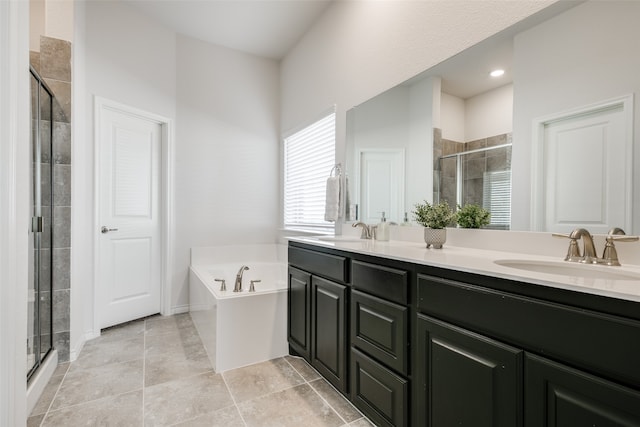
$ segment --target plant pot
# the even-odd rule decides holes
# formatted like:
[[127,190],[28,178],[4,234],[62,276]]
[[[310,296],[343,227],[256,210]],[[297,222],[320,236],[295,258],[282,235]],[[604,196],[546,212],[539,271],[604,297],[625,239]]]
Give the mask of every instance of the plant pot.
[[427,245],[427,248],[433,246],[434,249],[441,249],[443,245],[446,241],[446,228],[441,229],[425,228],[424,231],[424,239]]

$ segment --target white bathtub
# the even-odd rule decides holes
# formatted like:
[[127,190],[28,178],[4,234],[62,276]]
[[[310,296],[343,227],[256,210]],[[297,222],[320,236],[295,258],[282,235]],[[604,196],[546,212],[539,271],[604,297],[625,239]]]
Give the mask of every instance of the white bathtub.
[[[289,354],[286,332],[287,295],[287,274],[286,251],[278,245],[246,245],[203,248],[193,248],[189,279],[190,307],[191,316],[215,371],[220,372],[279,357]],[[236,275],[242,264],[250,268],[243,273],[242,292],[233,292]],[[227,291],[220,291],[221,284],[213,279],[225,279]],[[255,286],[255,292],[249,292],[250,280],[260,280]]]

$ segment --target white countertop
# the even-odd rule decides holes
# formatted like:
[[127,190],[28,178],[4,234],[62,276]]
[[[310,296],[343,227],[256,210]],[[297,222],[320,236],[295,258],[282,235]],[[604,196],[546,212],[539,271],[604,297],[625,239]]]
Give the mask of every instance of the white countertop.
[[[587,265],[564,262],[561,257],[554,257],[451,246],[446,244],[442,249],[427,249],[425,244],[408,241],[391,241],[385,242],[353,239],[342,241],[333,241],[319,240],[323,237],[290,237],[289,240],[323,247],[332,248],[348,252],[375,256],[395,260],[443,268],[529,283],[544,286],[570,290],[626,300],[640,302],[640,267],[635,265],[631,266],[614,267],[599,265]],[[536,263],[552,263],[561,268],[568,265],[587,272],[583,275],[572,276],[561,274],[553,274],[524,270],[497,264],[496,260],[509,260]],[[615,279],[607,278],[608,273],[619,277]],[[625,276],[624,280],[619,278]]]

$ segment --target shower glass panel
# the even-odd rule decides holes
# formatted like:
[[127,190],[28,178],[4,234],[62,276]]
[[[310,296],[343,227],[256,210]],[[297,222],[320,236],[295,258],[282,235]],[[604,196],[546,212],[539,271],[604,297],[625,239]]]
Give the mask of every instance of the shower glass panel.
[[511,144],[500,145],[444,156],[439,159],[439,200],[448,202],[450,206],[473,204],[481,206],[491,212],[491,224],[486,228],[503,229],[509,229],[510,225],[511,203]]
[[52,231],[53,207],[52,177],[53,167],[52,160],[52,115],[53,99],[52,94],[35,70],[31,69],[31,123],[32,127],[31,138],[31,183],[30,188],[31,230],[29,242],[28,326],[27,353],[27,379],[31,378],[52,348]]

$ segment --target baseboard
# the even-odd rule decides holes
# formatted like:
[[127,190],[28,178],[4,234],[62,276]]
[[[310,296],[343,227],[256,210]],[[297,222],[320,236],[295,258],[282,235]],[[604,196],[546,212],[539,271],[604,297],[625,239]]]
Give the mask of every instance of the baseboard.
[[79,342],[72,348],[70,349],[70,353],[69,357],[71,362],[75,361],[79,357],[84,346],[87,341],[94,339],[100,336],[100,332],[96,333],[93,331],[86,331]]
[[169,313],[170,315],[186,313],[189,312],[189,304],[184,304],[186,305],[175,306],[171,308],[171,312]]

